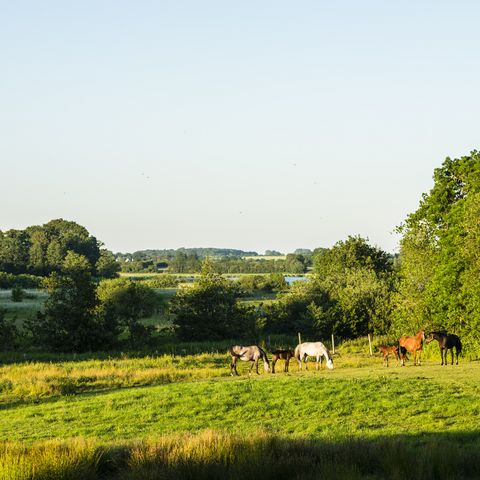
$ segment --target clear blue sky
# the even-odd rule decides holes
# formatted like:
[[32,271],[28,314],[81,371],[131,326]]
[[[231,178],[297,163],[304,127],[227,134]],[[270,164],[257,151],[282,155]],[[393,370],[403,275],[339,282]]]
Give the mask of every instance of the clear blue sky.
[[289,251],[299,247],[329,246],[350,234],[359,234],[391,252],[399,241],[391,232],[418,204],[422,193],[431,189],[433,169],[447,156],[459,156],[479,147],[480,75],[480,3],[472,1],[361,1],[107,1],[46,1],[0,1],[0,134],[1,190],[0,229],[19,228],[61,217],[80,222],[114,251],[191,246],[208,246]]

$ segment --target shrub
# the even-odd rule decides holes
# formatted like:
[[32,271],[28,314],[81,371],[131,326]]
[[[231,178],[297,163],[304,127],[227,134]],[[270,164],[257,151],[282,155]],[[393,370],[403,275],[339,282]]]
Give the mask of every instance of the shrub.
[[16,286],[12,288],[11,293],[11,298],[13,302],[22,302],[25,297],[25,292],[20,286]]

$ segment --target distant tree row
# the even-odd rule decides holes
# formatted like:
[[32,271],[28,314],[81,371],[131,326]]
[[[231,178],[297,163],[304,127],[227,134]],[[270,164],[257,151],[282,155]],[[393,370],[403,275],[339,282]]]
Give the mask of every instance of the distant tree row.
[[[253,258],[229,257],[212,258],[213,267],[217,273],[273,273],[278,272],[285,273],[300,274],[306,272],[312,265],[313,253],[307,254],[292,253],[278,259],[266,259],[259,256]],[[121,267],[123,272],[138,273],[143,272],[148,273],[166,270],[171,273],[200,273],[203,259],[194,252],[187,253],[183,251],[178,251],[173,258],[156,261],[150,260],[135,260],[121,263]]]
[[44,276],[61,269],[69,251],[83,256],[87,260],[91,273],[96,276],[109,278],[115,276],[120,269],[112,253],[105,249],[101,248],[101,244],[94,236],[90,235],[86,228],[74,222],[61,219],[57,219],[40,226],[30,226],[23,230],[10,230],[0,233],[0,271],[11,274],[28,274]]

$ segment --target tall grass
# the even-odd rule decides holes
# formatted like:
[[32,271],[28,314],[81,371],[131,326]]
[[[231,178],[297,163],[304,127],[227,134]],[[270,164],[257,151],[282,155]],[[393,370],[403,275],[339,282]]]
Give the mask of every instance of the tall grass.
[[19,363],[0,367],[0,404],[59,395],[71,395],[85,392],[138,386],[157,385],[188,380],[211,378],[227,375],[227,356],[223,353],[180,356],[165,355],[154,357],[148,356],[140,358],[116,358],[101,360],[73,361],[57,363],[43,362],[35,362]]
[[480,467],[479,439],[461,435],[418,437],[414,435],[369,440],[351,439],[337,441],[319,441],[303,439],[289,439],[258,431],[251,437],[208,430],[194,435],[173,435],[136,441],[101,444],[97,441],[78,439],[61,442],[55,441],[41,442],[25,447],[20,444],[8,442],[0,445],[0,480],[105,479],[135,480],[162,479],[232,479],[261,478],[265,480],[329,478],[342,479],[433,479],[477,478]]

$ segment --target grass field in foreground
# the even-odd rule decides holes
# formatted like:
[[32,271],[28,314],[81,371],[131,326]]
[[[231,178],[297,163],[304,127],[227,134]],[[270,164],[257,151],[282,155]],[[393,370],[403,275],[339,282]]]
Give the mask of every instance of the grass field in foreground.
[[[245,478],[246,471],[253,478],[393,478],[475,478],[480,468],[480,434],[478,420],[480,412],[480,362],[463,362],[458,366],[441,367],[431,359],[421,367],[384,368],[380,358],[346,353],[335,360],[335,370],[299,372],[294,364],[290,373],[247,375],[247,365],[242,364],[240,378],[229,377],[227,356],[221,354],[168,358],[119,359],[7,365],[0,368],[0,384],[4,390],[0,402],[0,479],[41,478],[160,478],[195,478]],[[64,385],[69,378],[71,389],[54,388],[41,394],[28,395],[33,385]]]

